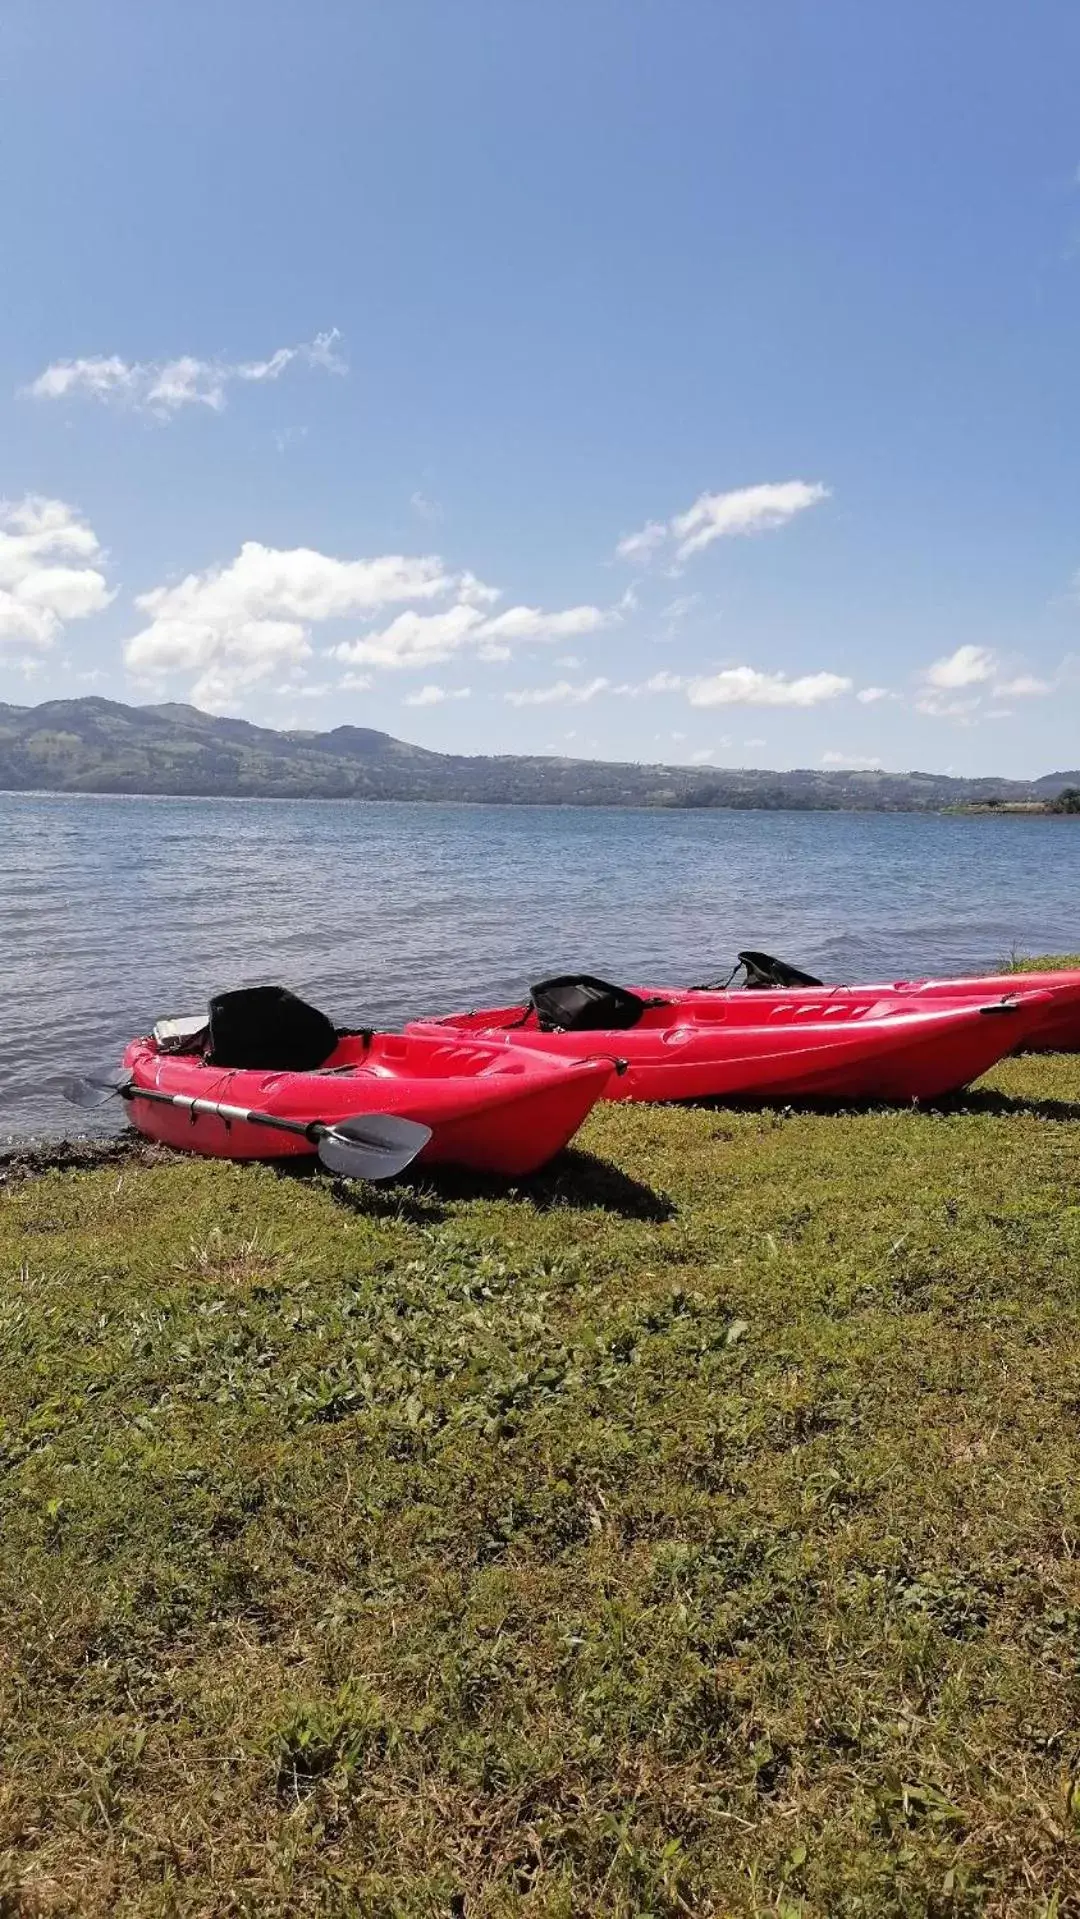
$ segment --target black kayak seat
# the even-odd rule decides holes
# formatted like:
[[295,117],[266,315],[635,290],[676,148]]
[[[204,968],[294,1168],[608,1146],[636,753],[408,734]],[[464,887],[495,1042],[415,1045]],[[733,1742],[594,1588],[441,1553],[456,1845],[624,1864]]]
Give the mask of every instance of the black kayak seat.
[[339,1034],[329,1018],[281,985],[267,985],[233,990],[215,995],[209,1002],[208,1044],[205,1056],[209,1064],[242,1070],[285,1071],[313,1071],[322,1066],[337,1048]]
[[553,976],[531,986],[528,1005],[535,1014],[541,1030],[555,1032],[626,1030],[638,1024],[646,1008],[664,1002],[645,999],[627,989],[590,975]]
[[747,990],[792,987],[816,987],[825,984],[820,979],[764,952],[745,950],[739,952],[737,957],[746,974],[745,984]]

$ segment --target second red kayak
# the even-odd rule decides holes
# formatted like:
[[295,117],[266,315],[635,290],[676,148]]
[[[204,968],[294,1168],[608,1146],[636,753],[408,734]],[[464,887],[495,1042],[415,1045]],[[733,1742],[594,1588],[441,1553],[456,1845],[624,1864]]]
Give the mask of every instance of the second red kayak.
[[453,1030],[460,1036],[502,1040],[508,1050],[538,1052],[561,1059],[588,1057],[602,1040],[627,1061],[626,1073],[609,1081],[603,1096],[609,1099],[668,1100],[720,1097],[774,1102],[805,1098],[898,1103],[935,1099],[968,1085],[1022,1043],[1042,1017],[1043,1003],[1037,996],[934,1007],[870,989],[841,996],[825,991],[776,994],[777,1005],[764,1006],[761,993],[640,994],[638,1009],[628,1009],[634,1024],[621,1029],[545,1030],[534,1007],[491,1008],[410,1024],[408,1032],[428,1036]]

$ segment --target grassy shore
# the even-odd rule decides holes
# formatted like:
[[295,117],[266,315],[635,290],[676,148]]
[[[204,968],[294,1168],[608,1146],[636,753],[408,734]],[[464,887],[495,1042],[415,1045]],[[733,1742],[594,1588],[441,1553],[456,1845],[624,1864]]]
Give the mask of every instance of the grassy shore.
[[378,1190],[133,1150],[39,1173],[15,1164],[0,1187],[0,1609],[0,1913],[481,1915],[1064,1914],[1080,1911],[1080,1161],[1080,1058],[1010,1061],[954,1108],[845,1116],[609,1107],[592,1118],[574,1155],[515,1193],[426,1185]]

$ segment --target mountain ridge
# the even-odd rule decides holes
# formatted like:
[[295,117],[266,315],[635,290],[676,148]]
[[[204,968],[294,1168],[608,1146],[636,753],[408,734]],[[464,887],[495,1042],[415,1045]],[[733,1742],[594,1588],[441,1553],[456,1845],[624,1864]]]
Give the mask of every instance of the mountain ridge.
[[380,730],[343,724],[326,732],[272,729],[243,719],[215,716],[178,701],[134,706],[92,695],[26,707],[0,704],[0,789],[200,797],[323,798],[512,804],[611,805],[654,807],[925,811],[953,806],[1045,802],[1080,780],[1080,770],[1053,772],[1029,782],[990,775],[966,778],[919,772],[801,768],[784,771],[573,759],[561,756],[445,754],[406,742]]

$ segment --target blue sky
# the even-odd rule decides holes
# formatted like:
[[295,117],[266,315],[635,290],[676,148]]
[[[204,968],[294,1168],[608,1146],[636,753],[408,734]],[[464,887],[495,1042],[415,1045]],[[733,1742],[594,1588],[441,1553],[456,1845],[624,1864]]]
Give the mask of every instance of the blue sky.
[[0,321],[0,698],[22,704],[92,691],[135,702],[177,697],[279,726],[373,725],[433,747],[777,766],[863,763],[1025,775],[1080,763],[1080,443],[1076,365],[1080,332],[1080,13],[1074,4],[821,0],[364,0],[92,1],[7,0],[0,77],[5,288]]

